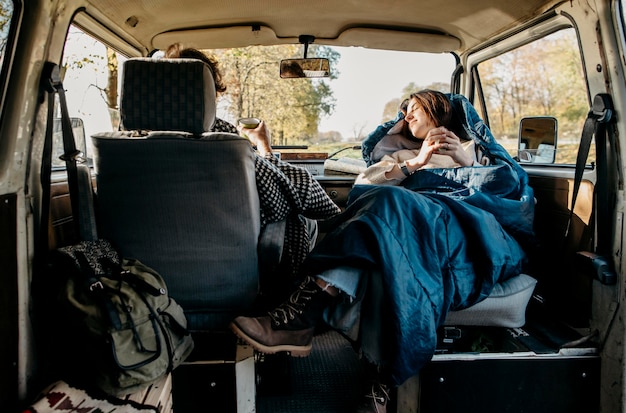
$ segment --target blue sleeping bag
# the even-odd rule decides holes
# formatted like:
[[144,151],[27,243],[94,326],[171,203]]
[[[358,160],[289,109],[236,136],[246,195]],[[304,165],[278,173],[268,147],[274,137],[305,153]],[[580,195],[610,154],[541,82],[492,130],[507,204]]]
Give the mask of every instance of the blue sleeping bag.
[[463,114],[467,133],[491,160],[491,166],[421,170],[407,178],[401,186],[356,185],[351,191],[345,212],[340,215],[337,227],[324,238],[310,254],[308,264],[315,272],[339,266],[353,266],[359,268],[374,268],[381,272],[387,309],[384,322],[395,338],[390,349],[392,376],[397,385],[416,374],[423,365],[431,359],[436,347],[436,330],[445,320],[448,311],[466,308],[487,297],[495,284],[519,274],[525,261],[524,246],[533,239],[534,196],[526,173],[495,140],[470,103],[462,95],[450,95],[454,108]]

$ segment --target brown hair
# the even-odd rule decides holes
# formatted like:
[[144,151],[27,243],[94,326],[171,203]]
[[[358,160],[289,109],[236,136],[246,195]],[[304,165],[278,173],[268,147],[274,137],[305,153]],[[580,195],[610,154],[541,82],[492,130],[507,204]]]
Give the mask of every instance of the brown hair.
[[222,93],[226,91],[226,86],[222,80],[222,76],[219,70],[219,65],[216,59],[207,55],[199,50],[191,48],[183,48],[182,44],[176,43],[168,47],[165,53],[165,58],[191,58],[201,60],[209,66],[213,74],[217,94],[218,93]]
[[443,126],[454,132],[461,140],[469,140],[463,128],[460,120],[449,99],[444,93],[437,91],[426,89],[411,94],[409,99],[416,99],[421,108],[431,120],[436,127]]
[[408,98],[407,98],[403,100],[399,106],[399,110],[403,112],[406,116],[406,114],[408,107],[410,99]]

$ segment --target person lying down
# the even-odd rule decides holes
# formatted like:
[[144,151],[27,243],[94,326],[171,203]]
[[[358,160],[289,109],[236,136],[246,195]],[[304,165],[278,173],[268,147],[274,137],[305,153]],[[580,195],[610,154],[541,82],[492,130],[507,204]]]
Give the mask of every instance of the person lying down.
[[467,99],[460,95],[452,95],[426,90],[411,95],[405,120],[413,137],[412,148],[389,145],[392,149],[360,176],[350,193],[346,210],[336,218],[336,227],[321,240],[311,252],[303,266],[302,283],[283,304],[261,316],[239,316],[231,324],[232,331],[259,351],[269,353],[287,351],[296,356],[308,356],[317,324],[325,322],[353,341],[371,373],[370,387],[364,389],[364,399],[357,411],[385,411],[389,386],[396,386],[417,373],[432,357],[436,348],[437,328],[443,324],[449,311],[467,308],[487,297],[495,284],[520,274],[526,258],[524,247],[533,241],[534,196],[525,172],[496,141]]

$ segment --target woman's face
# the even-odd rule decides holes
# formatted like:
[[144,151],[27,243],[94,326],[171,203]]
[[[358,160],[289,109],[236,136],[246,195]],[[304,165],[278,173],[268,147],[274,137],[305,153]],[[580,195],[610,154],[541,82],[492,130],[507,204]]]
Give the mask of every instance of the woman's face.
[[436,127],[433,121],[426,114],[416,99],[411,99],[407,108],[407,113],[405,117],[409,129],[414,137],[420,139],[426,138],[428,131]]

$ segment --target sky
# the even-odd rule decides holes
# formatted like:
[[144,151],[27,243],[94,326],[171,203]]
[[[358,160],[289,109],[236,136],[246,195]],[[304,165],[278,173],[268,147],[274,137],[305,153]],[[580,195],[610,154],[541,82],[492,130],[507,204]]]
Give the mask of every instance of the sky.
[[412,82],[419,86],[426,86],[436,82],[449,83],[455,62],[451,54],[436,54],[382,51],[359,48],[338,48],[341,57],[336,69],[340,72],[337,80],[327,80],[333,89],[336,102],[335,111],[332,116],[323,118],[319,128],[319,132],[339,131],[346,140],[364,127],[365,134],[374,129],[383,121],[382,117],[385,104],[391,100],[400,97],[404,88]]

